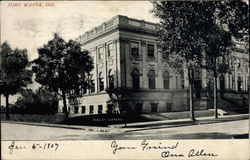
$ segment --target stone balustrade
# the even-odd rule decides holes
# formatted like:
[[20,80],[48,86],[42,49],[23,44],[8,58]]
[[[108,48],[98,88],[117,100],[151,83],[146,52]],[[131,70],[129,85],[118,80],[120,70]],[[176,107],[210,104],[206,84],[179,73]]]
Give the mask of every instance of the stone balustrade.
[[111,30],[112,29],[119,27],[131,28],[135,28],[146,31],[152,32],[156,32],[156,30],[158,30],[160,25],[155,23],[148,22],[143,20],[139,20],[127,17],[128,16],[123,16],[120,15],[116,16],[96,27],[86,32],[82,35],[79,36],[76,40],[81,43],[82,43],[91,39],[97,37],[102,34]]

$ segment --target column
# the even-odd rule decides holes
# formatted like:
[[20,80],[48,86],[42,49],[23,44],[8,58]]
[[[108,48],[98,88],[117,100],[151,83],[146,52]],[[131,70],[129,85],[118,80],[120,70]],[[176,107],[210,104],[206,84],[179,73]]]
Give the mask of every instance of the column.
[[97,93],[99,89],[98,86],[98,81],[99,83],[98,79],[99,75],[98,77],[98,70],[99,64],[98,66],[99,61],[98,63],[98,58],[97,47],[95,47],[95,52],[94,50],[95,54],[95,67],[94,65],[95,69],[95,74],[94,72],[95,76],[94,78],[95,84],[95,92]]
[[206,88],[207,86],[207,81],[206,76],[207,78],[206,73],[206,71],[202,69],[201,71],[202,75],[201,79],[202,83],[202,88]]
[[115,59],[116,71],[115,70],[116,78],[116,86],[117,88],[121,87],[121,71],[120,56],[120,43],[119,39],[115,39],[114,42],[115,46],[114,44]]
[[108,80],[106,79],[108,78],[107,71],[107,45],[105,42],[103,45],[103,71],[104,85],[104,90],[107,88],[108,84],[107,85]]
[[226,73],[224,77],[225,83],[225,89],[228,90],[230,89],[229,85],[230,87],[229,80],[229,73]]
[[235,91],[238,91],[238,68],[237,64],[233,64],[235,65],[235,71],[234,75],[235,81]]

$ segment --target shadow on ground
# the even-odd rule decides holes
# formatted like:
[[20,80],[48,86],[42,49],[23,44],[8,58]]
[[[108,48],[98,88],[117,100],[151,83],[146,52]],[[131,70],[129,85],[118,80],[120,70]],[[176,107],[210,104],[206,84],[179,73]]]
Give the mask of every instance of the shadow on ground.
[[[186,112],[179,112],[159,113],[151,113],[139,114],[131,113],[127,115],[117,114],[108,114],[88,115],[81,115],[77,116],[73,115],[68,119],[62,121],[61,124],[74,125],[78,125],[99,126],[104,126],[106,127],[110,125],[117,124],[132,123],[139,122],[160,121],[164,120],[181,119],[189,118],[189,111],[184,111]],[[215,113],[214,112],[210,110],[207,110],[203,111],[195,111],[195,115],[198,119],[198,117],[204,117],[211,116]]]

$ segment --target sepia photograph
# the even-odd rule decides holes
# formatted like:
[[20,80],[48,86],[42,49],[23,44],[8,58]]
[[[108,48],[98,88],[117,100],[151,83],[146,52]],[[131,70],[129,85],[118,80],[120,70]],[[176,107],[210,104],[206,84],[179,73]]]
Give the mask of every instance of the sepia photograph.
[[[232,0],[210,1],[201,0],[181,1],[148,1],[1,1],[0,89],[1,129],[1,154],[4,159],[162,159],[233,159],[249,159],[249,97],[250,93],[249,36],[249,1],[243,0]],[[236,150],[241,150],[236,154],[232,152]]]

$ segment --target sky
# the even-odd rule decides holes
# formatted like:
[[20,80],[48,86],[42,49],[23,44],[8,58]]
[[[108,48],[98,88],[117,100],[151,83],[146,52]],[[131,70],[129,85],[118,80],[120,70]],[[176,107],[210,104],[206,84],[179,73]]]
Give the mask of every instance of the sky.
[[[37,6],[38,2],[36,1],[30,1],[31,4],[35,6],[25,7],[28,2],[9,1],[1,1],[1,43],[7,41],[12,48],[19,48],[21,49],[26,48],[28,51],[28,57],[30,61],[38,57],[37,49],[53,38],[53,33],[59,33],[65,40],[74,39],[85,32],[117,15],[124,15],[132,18],[141,19],[152,22],[158,22],[158,19],[154,18],[150,11],[153,6],[149,1],[53,1],[41,1],[42,8]],[[17,96],[13,96],[9,99],[11,103],[15,102]],[[38,85],[34,84],[29,86],[31,88]],[[50,5],[46,6],[46,3],[50,3]],[[4,104],[2,99],[1,103]]]
[[[10,7],[10,2],[1,2],[1,43],[6,40],[9,42],[12,47],[27,48],[30,60],[31,60],[37,57],[37,48],[45,44],[48,40],[52,39],[53,33],[58,32],[65,40],[74,39],[88,30],[106,21],[119,14],[134,18],[148,20],[146,21],[157,22],[157,19],[152,17],[154,16],[148,12],[152,9],[152,4],[148,1],[99,1],[62,1],[58,2],[54,1],[54,7],[23,7],[25,2],[20,2],[23,4],[19,7]],[[43,6],[45,6],[45,2],[43,2]]]

